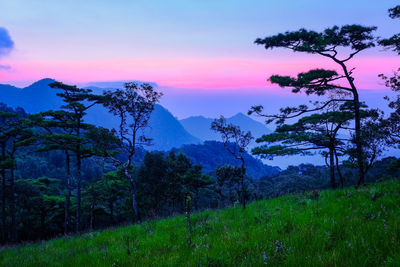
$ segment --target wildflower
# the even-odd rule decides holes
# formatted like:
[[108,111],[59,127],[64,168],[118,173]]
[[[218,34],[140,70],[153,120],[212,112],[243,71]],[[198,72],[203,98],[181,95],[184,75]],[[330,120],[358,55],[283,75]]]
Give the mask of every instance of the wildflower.
[[266,254],[264,250],[263,257],[263,264],[265,264],[266,266],[267,262],[268,256],[267,258]]

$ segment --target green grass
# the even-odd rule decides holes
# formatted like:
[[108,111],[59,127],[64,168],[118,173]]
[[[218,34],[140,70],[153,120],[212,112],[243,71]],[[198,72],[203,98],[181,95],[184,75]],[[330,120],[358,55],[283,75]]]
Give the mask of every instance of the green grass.
[[244,211],[240,208],[229,208],[217,211],[207,211],[193,215],[193,247],[187,246],[186,220],[183,216],[148,222],[141,224],[85,234],[79,237],[55,239],[41,244],[28,245],[12,248],[5,248],[0,251],[0,261],[2,266],[259,266],[264,264],[280,266],[400,266],[400,180],[384,182],[360,189],[329,190],[321,192],[317,201],[302,195],[293,195],[252,203]]

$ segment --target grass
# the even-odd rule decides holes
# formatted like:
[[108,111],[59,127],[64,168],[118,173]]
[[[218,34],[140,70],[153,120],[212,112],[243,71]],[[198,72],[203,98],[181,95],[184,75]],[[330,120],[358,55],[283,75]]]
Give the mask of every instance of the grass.
[[313,199],[312,194],[287,196],[251,203],[245,211],[238,207],[215,211],[207,211],[193,215],[192,247],[187,245],[187,230],[184,216],[160,220],[114,229],[89,233],[78,237],[62,238],[42,243],[10,248],[0,249],[0,262],[2,266],[165,266],[260,266],[265,264],[280,266],[400,266],[400,180],[383,182],[359,189],[329,190],[320,192],[319,197]]

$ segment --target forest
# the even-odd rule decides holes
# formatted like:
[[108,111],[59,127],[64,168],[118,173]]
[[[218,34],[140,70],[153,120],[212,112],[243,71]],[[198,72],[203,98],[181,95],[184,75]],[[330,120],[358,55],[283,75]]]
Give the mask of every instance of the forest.
[[[222,142],[208,141],[200,145],[188,145],[168,151],[146,151],[153,141],[144,134],[152,112],[163,95],[152,84],[131,82],[125,84],[124,88],[106,90],[101,94],[95,94],[92,90],[58,82],[49,84],[63,102],[62,108],[33,114],[26,113],[23,108],[11,108],[5,103],[0,103],[0,134],[1,222],[0,237],[2,245],[30,241],[46,240],[55,237],[74,235],[96,230],[211,209],[219,209],[230,206],[244,208],[253,201],[315,190],[343,188],[347,186],[362,187],[370,183],[399,177],[400,160],[393,157],[382,157],[389,147],[400,149],[400,95],[400,69],[390,74],[376,74],[395,95],[386,99],[391,112],[387,114],[376,108],[370,108],[362,100],[350,62],[365,50],[380,47],[400,56],[400,33],[388,38],[375,36],[376,26],[345,25],[328,28],[321,32],[303,29],[278,34],[257,39],[254,43],[270,50],[282,48],[295,52],[323,57],[333,62],[340,71],[318,68],[299,73],[296,77],[276,75],[269,77],[270,82],[293,93],[316,97],[318,101],[291,107],[282,107],[278,114],[266,114],[262,105],[253,105],[247,114],[264,118],[266,122],[276,124],[274,132],[257,137],[228,122],[222,116],[209,126],[222,137]],[[275,157],[318,154],[325,160],[325,166],[302,164],[282,170],[264,165],[252,158],[271,159]],[[87,111],[100,104],[117,118],[119,127],[109,129],[86,123],[85,118]],[[389,10],[390,19],[400,19],[400,5]],[[249,144],[254,138],[258,145],[250,151]]]

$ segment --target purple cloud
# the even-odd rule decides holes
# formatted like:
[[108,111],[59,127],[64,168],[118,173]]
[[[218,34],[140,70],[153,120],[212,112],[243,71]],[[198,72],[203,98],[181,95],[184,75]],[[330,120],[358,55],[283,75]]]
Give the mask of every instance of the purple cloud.
[[11,51],[14,47],[14,43],[10,36],[8,32],[5,28],[1,27],[0,28],[0,57],[4,56],[11,52]]
[[6,71],[10,71],[12,69],[11,66],[7,65],[1,65],[0,63],[0,71],[5,70]]

